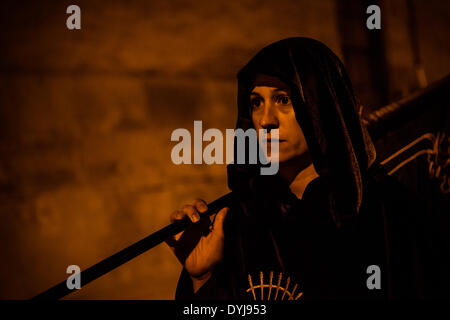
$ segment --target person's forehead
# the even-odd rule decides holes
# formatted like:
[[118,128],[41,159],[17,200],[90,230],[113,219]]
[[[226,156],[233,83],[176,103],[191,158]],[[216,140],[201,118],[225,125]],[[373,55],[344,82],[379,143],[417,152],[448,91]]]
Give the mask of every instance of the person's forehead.
[[256,87],[269,87],[279,89],[289,90],[289,86],[279,78],[278,77],[261,74],[258,74],[254,81],[252,85],[252,90]]

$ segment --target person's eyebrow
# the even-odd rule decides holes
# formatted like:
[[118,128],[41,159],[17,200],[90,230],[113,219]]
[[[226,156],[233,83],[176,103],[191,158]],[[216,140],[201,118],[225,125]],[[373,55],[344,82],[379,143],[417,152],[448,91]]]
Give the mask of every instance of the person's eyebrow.
[[272,91],[274,92],[278,92],[282,91],[288,93],[289,93],[289,89],[287,88],[278,88]]
[[251,95],[262,96],[260,94],[254,91],[253,91],[249,94]]

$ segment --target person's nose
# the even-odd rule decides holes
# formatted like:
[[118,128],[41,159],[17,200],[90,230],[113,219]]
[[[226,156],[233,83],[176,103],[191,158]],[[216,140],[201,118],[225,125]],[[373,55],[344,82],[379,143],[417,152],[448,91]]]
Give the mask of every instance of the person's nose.
[[270,105],[267,105],[264,110],[264,112],[260,120],[260,124],[262,128],[267,130],[269,133],[271,129],[275,129],[278,128],[279,124],[278,118],[275,109],[274,111],[274,106]]

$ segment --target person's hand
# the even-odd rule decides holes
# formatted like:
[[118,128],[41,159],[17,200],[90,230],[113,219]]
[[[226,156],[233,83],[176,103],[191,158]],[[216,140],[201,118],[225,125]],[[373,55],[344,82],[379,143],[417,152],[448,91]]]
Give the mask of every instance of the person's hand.
[[[194,289],[195,291],[196,280],[203,283],[210,277],[212,269],[223,257],[224,236],[223,227],[223,223],[229,208],[225,207],[218,212],[212,225],[209,218],[205,218],[198,224],[194,224],[186,230],[166,240],[166,242],[173,251],[178,259],[190,275],[194,283]],[[171,214],[170,219],[171,223],[177,220],[183,219],[187,215],[191,221],[195,223],[200,220],[200,213],[207,211],[207,204],[202,199],[197,199],[190,205],[184,205],[181,209],[176,211]]]

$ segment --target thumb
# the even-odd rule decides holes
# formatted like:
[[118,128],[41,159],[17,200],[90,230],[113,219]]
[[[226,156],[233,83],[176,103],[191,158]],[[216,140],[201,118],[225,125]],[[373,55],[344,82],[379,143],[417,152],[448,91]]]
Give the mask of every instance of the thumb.
[[228,207],[224,207],[226,208],[222,208],[217,214],[214,221],[213,228],[213,233],[217,235],[218,236],[223,236],[223,224],[229,209]]

